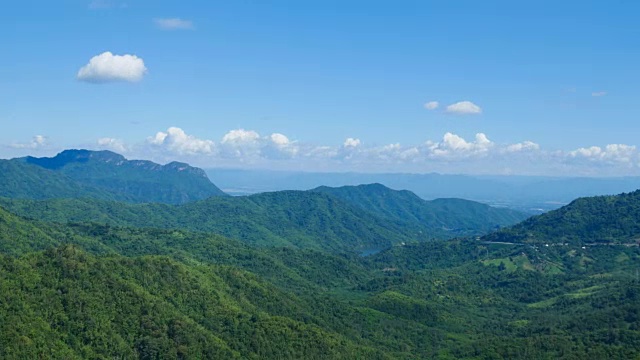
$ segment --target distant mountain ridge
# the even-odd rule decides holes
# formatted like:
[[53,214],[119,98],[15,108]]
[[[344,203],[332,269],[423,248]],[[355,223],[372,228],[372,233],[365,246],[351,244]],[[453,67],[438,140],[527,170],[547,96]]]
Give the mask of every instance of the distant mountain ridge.
[[212,181],[230,194],[245,195],[260,192],[286,190],[307,190],[322,186],[336,187],[372,183],[380,183],[391,188],[409,190],[426,200],[441,198],[461,198],[509,207],[534,214],[558,208],[579,197],[616,194],[633,191],[640,188],[640,177],[569,177],[498,175],[493,176],[481,175],[463,175],[428,173],[420,174],[406,173],[309,172],[250,169],[206,169]]
[[350,252],[371,249],[383,249],[402,242],[427,240],[434,237],[423,227],[380,217],[326,194],[300,191],[284,191],[241,197],[214,197],[177,206],[159,203],[143,204],[131,204],[93,199],[50,199],[46,200],[0,199],[0,203],[15,214],[42,220],[61,223],[72,222],[85,222],[142,228],[182,229],[219,234],[255,245],[268,247],[281,246],[322,250],[333,252]]
[[359,187],[336,189],[318,189],[314,191],[284,191],[240,197],[214,197],[177,206],[162,204],[127,204],[110,201],[82,199],[53,199],[36,201],[30,200],[0,199],[0,204],[16,214],[52,222],[86,222],[142,228],[182,229],[219,234],[252,244],[266,247],[279,246],[314,249],[340,253],[388,248],[395,244],[450,238],[468,235],[482,235],[498,227],[513,224],[527,215],[506,209],[495,209],[486,205],[457,199],[427,202],[407,191],[395,191],[380,185],[366,185]]
[[484,240],[491,241],[544,244],[555,243],[588,244],[623,243],[632,244],[640,241],[640,189],[635,191],[612,196],[601,196],[580,198],[561,208],[541,215],[535,216],[516,225],[485,236]]
[[106,150],[97,151],[85,150],[81,150],[65,150],[61,152],[54,157],[48,158],[49,157],[38,158],[29,156],[22,158],[25,162],[43,167],[52,170],[57,170],[74,163],[84,164],[93,161],[100,162],[117,166],[130,166],[149,171],[184,172],[202,177],[208,179],[205,171],[199,168],[193,167],[186,163],[173,161],[165,165],[158,164],[147,160],[128,160],[122,155]]
[[204,199],[213,196],[227,196],[210,181],[204,171],[184,163],[174,162],[164,165],[144,160],[128,160],[123,156],[110,151],[72,150],[65,150],[53,157],[36,158],[31,156],[9,160],[0,160],[0,181],[0,196],[15,198],[42,199],[53,198],[77,198],[81,197],[139,203],[154,202],[177,204]]
[[493,207],[478,202],[461,199],[439,199],[428,201],[422,199],[412,192],[405,190],[394,190],[378,183],[364,185],[339,187],[335,188],[323,186],[310,191],[329,194],[369,212],[394,220],[417,224],[428,228],[435,232],[442,232],[444,237],[448,237],[483,234],[501,227],[513,225],[527,218],[529,215],[510,209]]

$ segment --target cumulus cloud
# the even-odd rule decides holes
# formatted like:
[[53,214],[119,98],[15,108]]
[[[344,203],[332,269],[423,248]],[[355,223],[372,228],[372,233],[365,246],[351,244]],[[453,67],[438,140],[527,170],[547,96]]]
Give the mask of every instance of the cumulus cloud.
[[284,135],[279,133],[274,133],[270,135],[270,140],[275,144],[279,146],[285,146],[290,144],[291,143],[287,136]]
[[235,129],[237,130],[232,130],[223,136],[222,140],[222,144],[232,144],[236,145],[245,144],[254,144],[260,139],[260,135],[256,132],[251,130],[239,129]]
[[300,148],[296,142],[289,139],[286,135],[279,133],[274,133],[264,137],[255,131],[242,129],[236,129],[230,131],[224,135],[221,141],[221,156],[228,158],[233,158],[240,159],[244,161],[255,161],[260,158],[269,159],[283,159],[295,157],[299,154]]
[[443,137],[442,141],[438,142],[434,142],[428,141],[426,145],[430,153],[434,157],[465,157],[475,155],[481,155],[487,153],[494,145],[484,133],[476,133],[474,141],[467,141],[463,138],[453,133],[447,132]]
[[536,143],[531,141],[524,141],[524,142],[512,144],[507,146],[506,149],[507,152],[515,152],[532,151],[539,150],[540,148],[539,144]]
[[30,142],[26,143],[15,143],[10,146],[17,149],[36,149],[44,147],[48,144],[48,139],[46,136],[40,135],[35,135]]
[[147,72],[143,59],[133,55],[115,55],[107,51],[90,59],[89,63],[81,68],[77,74],[77,79],[83,81],[93,83],[101,83],[122,81],[129,82],[137,82],[141,80]]
[[181,128],[171,127],[165,132],[157,132],[156,135],[147,139],[148,143],[168,150],[180,154],[209,154],[213,153],[215,146],[214,141],[201,139],[194,136],[186,134]]
[[[217,166],[242,167],[247,165],[278,169],[295,169],[331,171],[431,172],[482,174],[496,174],[505,173],[529,175],[590,175],[606,173],[612,175],[640,175],[640,153],[635,145],[611,144],[604,146],[588,146],[569,151],[561,150],[545,150],[538,144],[529,140],[513,143],[495,143],[484,133],[478,133],[470,140],[452,132],[445,133],[440,140],[433,141],[429,140],[420,144],[387,143],[382,145],[369,145],[357,138],[349,137],[343,143],[331,146],[300,142],[276,131],[264,136],[253,130],[243,129],[230,130],[216,142],[192,135],[177,127],[171,127],[165,131],[159,131],[142,143],[127,144],[115,138],[105,137],[96,141],[99,147],[142,158],[154,158],[168,161],[179,160],[206,167]],[[30,143],[9,145],[22,152],[39,148],[48,149],[46,136],[36,136]]]
[[434,110],[438,108],[439,106],[439,102],[437,101],[430,101],[424,104],[424,108],[428,110]]
[[610,144],[602,148],[598,146],[593,146],[585,148],[580,148],[573,151],[569,152],[569,156],[573,158],[581,158],[593,161],[599,161],[623,163],[632,163],[638,156],[635,146],[623,144]]
[[158,18],[153,20],[157,27],[166,30],[193,30],[194,28],[192,21],[182,19],[178,18]]
[[99,147],[105,149],[112,150],[119,153],[126,153],[128,149],[127,148],[125,144],[121,141],[121,140],[113,138],[105,137],[97,140],[97,143]]
[[290,140],[286,135],[279,133],[273,133],[264,139],[265,143],[263,151],[264,155],[268,157],[277,158],[290,158],[294,157],[298,155],[300,149],[297,143]]
[[417,159],[420,155],[420,150],[416,147],[404,147],[399,143],[394,143],[378,147],[374,147],[366,150],[362,152],[372,160],[381,160],[387,162],[394,162],[399,161],[399,162]]
[[464,115],[481,114],[482,110],[479,106],[469,101],[461,101],[450,105],[446,107],[446,112],[448,113],[460,115]]
[[361,145],[361,143],[360,139],[354,138],[347,138],[343,144],[343,147],[346,148],[355,148]]
[[606,91],[599,91],[597,92],[593,92],[592,95],[594,97],[602,97],[608,94],[607,93]]

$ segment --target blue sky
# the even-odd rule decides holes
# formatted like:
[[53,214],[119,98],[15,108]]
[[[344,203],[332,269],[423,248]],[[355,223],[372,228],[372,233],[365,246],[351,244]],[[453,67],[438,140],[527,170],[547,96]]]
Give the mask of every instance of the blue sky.
[[[0,157],[53,154],[66,147],[109,148],[132,158],[150,158],[158,161],[183,160],[205,167],[259,167],[310,170],[603,175],[639,175],[640,157],[637,152],[640,109],[637,105],[640,55],[640,24],[636,21],[640,5],[634,1],[267,1],[26,1],[7,3],[0,14],[0,40],[3,50],[0,67]],[[427,102],[438,102],[437,109],[424,108]]]

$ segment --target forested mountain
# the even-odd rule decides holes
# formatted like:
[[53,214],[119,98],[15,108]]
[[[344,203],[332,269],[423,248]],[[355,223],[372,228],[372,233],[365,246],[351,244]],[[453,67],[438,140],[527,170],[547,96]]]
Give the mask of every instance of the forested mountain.
[[177,206],[162,204],[129,204],[97,200],[75,199],[58,199],[37,201],[8,199],[1,199],[0,203],[15,213],[31,218],[63,223],[70,222],[92,222],[114,225],[141,227],[174,228],[216,233],[261,246],[287,246],[299,248],[319,249],[335,252],[347,252],[386,248],[402,242],[420,241],[432,238],[425,227],[382,218],[325,194],[299,191],[285,191],[259,194],[246,197],[216,197]]
[[73,198],[90,197],[102,199],[114,199],[115,196],[107,191],[90,186],[82,184],[62,174],[41,167],[28,164],[22,161],[0,159],[0,196],[12,198],[37,199],[56,198]]
[[[2,198],[0,212],[0,359],[40,358],[304,359],[531,359],[636,358],[640,356],[640,248],[635,245],[638,229],[640,191],[623,195],[580,199],[559,210],[530,219],[477,240],[476,236],[445,241],[427,241],[437,234],[475,234],[515,220],[517,213],[458,199],[424,201],[410,192],[392,190],[380,185],[279,192],[240,197],[213,197],[183,204],[134,204],[106,199],[115,194],[104,188],[105,199],[76,198],[83,191],[91,192],[99,186],[76,187],[78,174],[58,172],[70,163],[51,159],[32,165],[26,159],[2,163],[34,176],[34,182],[51,180],[52,187],[66,191],[66,198],[34,200]],[[383,250],[365,258],[355,252],[370,249]],[[97,161],[108,163],[117,159],[107,153]]]
[[[518,359],[633,358],[640,355],[640,286],[633,271],[640,263],[638,247],[602,247],[584,250],[520,246],[486,245],[474,240],[421,243],[397,247],[366,258],[335,256],[307,250],[264,248],[260,249],[214,235],[173,230],[133,229],[91,224],[62,225],[34,222],[0,210],[0,245],[0,289],[0,357],[10,359],[39,357],[76,358],[289,358],[377,358],[400,359],[433,358],[453,359],[504,358]],[[555,262],[560,271],[546,271],[538,262]]]
[[383,358],[383,352],[361,345],[330,329],[324,329],[309,318],[310,309],[306,303],[291,294],[287,294],[251,274],[237,269],[220,266],[188,266],[164,257],[127,258],[118,256],[96,258],[74,247],[67,246],[16,259],[0,256],[0,299],[0,357],[20,359],[45,357],[71,359],[102,358],[201,358],[212,359],[255,358]]
[[527,214],[504,208],[497,208],[476,202],[460,199],[438,199],[427,202],[408,190],[397,191],[380,184],[368,184],[370,185],[348,186],[333,188],[324,186],[311,190],[332,195],[351,204],[381,216],[400,221],[419,224],[446,237],[483,234],[501,227],[515,224],[527,218]]
[[561,208],[529,219],[517,225],[486,236],[484,240],[493,241],[519,242],[540,244],[551,243],[594,244],[599,243],[637,243],[640,239],[640,190],[634,192],[611,196],[604,196],[580,198]]
[[142,160],[127,160],[122,156],[109,151],[66,150],[51,158],[40,158],[28,157],[0,161],[1,174],[0,195],[6,197],[36,199],[59,198],[77,198],[82,197],[133,202],[159,202],[175,204],[204,199],[213,196],[225,196],[223,192],[210,182],[204,171],[182,163],[174,162],[164,165]]
[[319,189],[310,192],[288,191],[258,194],[244,197],[216,197],[177,206],[162,204],[129,204],[92,199],[58,199],[42,200],[0,199],[0,204],[20,215],[37,219],[62,223],[71,222],[88,222],[124,226],[183,229],[216,233],[260,246],[289,246],[338,252],[371,250],[386,248],[396,244],[435,239],[444,239],[456,236],[483,234],[501,225],[512,223],[524,214],[504,209],[495,209],[485,205],[456,199],[449,199],[426,202],[409,192],[394,191],[381,186],[373,186],[337,189]]

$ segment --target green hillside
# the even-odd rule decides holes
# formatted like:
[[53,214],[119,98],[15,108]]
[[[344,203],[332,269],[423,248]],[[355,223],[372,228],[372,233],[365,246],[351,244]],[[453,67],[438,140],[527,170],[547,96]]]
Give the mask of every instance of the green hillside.
[[67,176],[48,169],[28,164],[21,161],[0,159],[0,196],[11,198],[36,199],[58,198],[71,198],[92,197],[102,199],[114,199],[115,196],[104,190],[98,189],[94,187],[77,182]]
[[135,160],[126,160],[123,156],[107,151],[66,150],[51,158],[39,158],[29,157],[0,161],[1,178],[0,187],[0,196],[15,198],[37,199],[58,198],[77,198],[81,197],[142,203],[147,202],[156,202],[178,204],[207,198],[213,196],[225,196],[223,192],[211,183],[203,170],[181,163],[173,162],[166,165],[160,165],[149,161]]
[[103,358],[205,358],[209,359],[252,358],[342,358],[347,359],[355,357],[382,358],[381,352],[358,345],[335,332],[304,322],[308,309],[303,302],[290,294],[286,294],[251,274],[233,268],[214,266],[187,266],[163,257],[126,258],[117,256],[96,258],[74,247],[67,246],[16,259],[0,257],[0,357],[18,359],[45,357],[70,359]]
[[410,223],[416,223],[429,229],[429,231],[447,237],[484,234],[497,228],[515,224],[527,218],[527,214],[504,208],[497,208],[476,202],[460,199],[438,199],[431,201],[426,201],[409,191],[401,191],[393,190],[380,184],[368,184],[370,185],[346,186],[336,188],[326,187],[317,188],[311,191],[329,194],[368,211],[387,218]]
[[22,218],[0,210],[0,259],[0,357],[10,359],[34,358],[225,358],[288,359],[360,358],[525,359],[634,358],[640,355],[640,286],[635,272],[640,266],[640,248],[603,246],[583,249],[579,246],[533,248],[527,245],[494,245],[472,240],[416,243],[392,248],[366,258],[290,248],[259,248],[215,235],[168,229],[137,229],[94,224],[49,224]]
[[561,208],[529,219],[515,226],[487,236],[484,240],[491,241],[522,242],[539,244],[560,243],[583,244],[614,243],[636,243],[640,238],[640,191],[612,196],[604,196],[580,198]]
[[285,191],[272,193],[266,193],[245,197],[214,197],[201,201],[176,206],[161,204],[128,204],[96,200],[74,199],[60,199],[37,201],[2,199],[0,203],[12,211],[23,216],[54,222],[92,222],[124,226],[186,229],[195,231],[212,232],[260,246],[287,246],[341,252],[385,248],[397,243],[429,239],[428,234],[421,233],[422,228],[391,220],[385,219],[345,203],[331,196],[314,192]]

